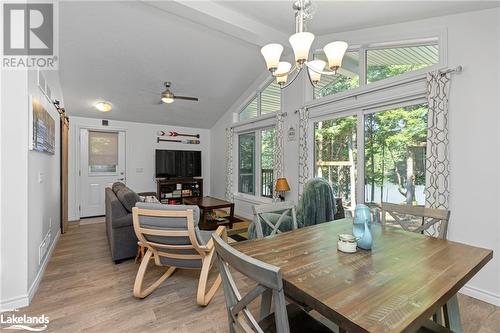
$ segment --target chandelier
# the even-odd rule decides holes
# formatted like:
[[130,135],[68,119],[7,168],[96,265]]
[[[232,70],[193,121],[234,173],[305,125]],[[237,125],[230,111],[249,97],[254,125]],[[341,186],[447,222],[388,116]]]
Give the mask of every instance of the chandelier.
[[[335,75],[340,67],[345,53],[348,47],[348,43],[341,41],[332,42],[324,46],[323,50],[329,63],[319,59],[308,60],[310,49],[315,37],[313,33],[306,31],[306,20],[311,19],[313,14],[313,8],[311,0],[297,0],[293,5],[295,16],[296,33],[289,37],[289,41],[292,47],[295,58],[295,63],[292,69],[291,62],[279,61],[283,50],[283,45],[276,43],[268,44],[261,48],[261,52],[264,57],[267,68],[276,79],[281,88],[285,88],[295,80],[303,69],[307,67],[308,79],[314,87],[319,83],[322,75]],[[295,75],[287,85],[288,76],[295,74]]]

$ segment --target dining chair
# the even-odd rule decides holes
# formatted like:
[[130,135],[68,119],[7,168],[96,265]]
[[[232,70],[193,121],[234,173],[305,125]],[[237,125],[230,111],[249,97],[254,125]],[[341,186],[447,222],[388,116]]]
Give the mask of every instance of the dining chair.
[[[448,226],[451,212],[448,210],[428,208],[420,206],[416,206],[404,205],[382,202],[381,206],[382,224],[387,224],[387,213],[391,216],[396,224],[400,226],[403,230],[412,232],[421,233],[427,232],[428,235],[441,239],[446,240],[447,236]],[[444,324],[446,328],[450,328],[457,332],[461,326],[458,300],[456,294],[444,305],[440,311],[433,316],[435,321],[440,324]],[[414,218],[419,219],[416,222]]]
[[[450,217],[450,211],[446,210],[429,208],[418,206],[405,205],[382,202],[381,206],[382,220],[382,224],[387,224],[387,213],[393,218],[395,223],[399,225],[402,229],[413,232],[422,233],[427,232],[431,235],[441,239],[446,239],[447,236],[448,224]],[[430,229],[438,224],[437,235],[431,233]],[[418,224],[410,217],[415,217],[419,219]]]
[[[207,292],[208,276],[214,260],[214,244],[211,238],[212,234],[227,238],[225,227],[221,226],[215,231],[208,231],[200,230],[198,226],[200,213],[198,206],[178,205],[166,205],[154,203],[138,203],[132,210],[134,229],[140,245],[147,249],[139,267],[134,284],[133,295],[138,298],[145,298],[161,285],[164,281],[172,275],[177,268],[201,270],[197,293],[197,303],[202,306],[206,306],[210,302],[221,283],[221,278],[219,274]],[[163,275],[148,287],[143,289],[144,278],[152,258],[156,266],[167,267]]]
[[278,203],[255,205],[253,207],[254,216],[252,224],[249,228],[249,238],[261,238],[274,235],[286,231],[298,229],[295,205],[291,202],[276,202]]
[[[221,276],[229,322],[229,329],[230,333],[239,332],[271,332],[282,333],[297,332],[332,333],[330,329],[312,317],[297,305],[293,303],[286,305],[280,268],[263,262],[239,252],[221,239],[218,235],[214,234],[213,238],[217,255],[217,262]],[[234,269],[257,283],[246,295],[241,294],[229,269]],[[257,319],[248,306],[261,296],[260,311]],[[273,306],[275,312],[270,312]]]

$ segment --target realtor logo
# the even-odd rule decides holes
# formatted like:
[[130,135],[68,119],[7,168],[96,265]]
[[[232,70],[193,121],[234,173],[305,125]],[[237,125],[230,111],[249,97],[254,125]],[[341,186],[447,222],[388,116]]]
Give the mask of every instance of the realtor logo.
[[33,68],[54,69],[57,58],[54,53],[54,4],[50,3],[4,3],[3,8],[3,51],[2,68],[20,69]]

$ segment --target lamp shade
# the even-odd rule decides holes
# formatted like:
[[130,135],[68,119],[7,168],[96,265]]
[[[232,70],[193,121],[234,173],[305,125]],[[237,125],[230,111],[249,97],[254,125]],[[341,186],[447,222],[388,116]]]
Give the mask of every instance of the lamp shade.
[[295,56],[296,62],[301,63],[307,61],[309,53],[310,48],[315,37],[313,33],[307,32],[300,32],[294,34],[290,36],[289,41],[292,46]]
[[279,63],[280,57],[283,50],[283,46],[279,44],[275,43],[270,43],[272,44],[268,44],[261,48],[261,52],[266,62],[266,67],[267,65],[268,70],[273,70],[277,68]]
[[276,186],[275,188],[276,192],[285,192],[290,191],[290,188],[286,178],[278,178],[276,182]]
[[328,65],[331,70],[337,70],[341,66],[344,55],[348,47],[348,43],[341,41],[336,41],[328,44],[323,49],[328,59]]
[[317,83],[319,82],[321,77],[321,73],[323,70],[326,64],[326,62],[322,60],[314,60],[307,63],[309,75],[313,83]]
[[278,67],[274,74],[276,76],[277,84],[282,85],[286,84],[288,73],[289,72],[291,68],[291,64],[288,62],[279,62]]

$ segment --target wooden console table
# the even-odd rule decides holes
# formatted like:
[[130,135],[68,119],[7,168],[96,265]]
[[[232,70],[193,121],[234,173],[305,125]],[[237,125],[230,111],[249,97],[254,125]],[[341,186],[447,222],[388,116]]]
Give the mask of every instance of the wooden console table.
[[[205,230],[215,230],[220,225],[224,225],[231,229],[233,224],[237,220],[234,216],[234,203],[211,197],[208,196],[204,197],[200,197],[186,198],[183,200],[184,204],[192,205],[196,205],[200,208],[201,212],[200,220],[199,225],[200,229]],[[216,209],[221,209],[224,208],[229,208],[230,212],[228,217],[226,217],[226,222],[218,223],[214,221],[209,221],[207,217],[209,212]]]

